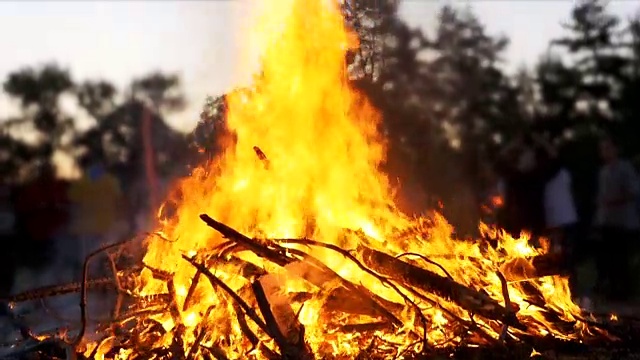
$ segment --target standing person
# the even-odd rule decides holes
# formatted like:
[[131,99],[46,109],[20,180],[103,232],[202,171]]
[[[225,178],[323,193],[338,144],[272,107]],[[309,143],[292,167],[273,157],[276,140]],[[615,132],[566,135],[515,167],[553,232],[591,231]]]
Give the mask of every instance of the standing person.
[[21,261],[20,265],[33,268],[41,268],[52,259],[52,250],[56,248],[57,244],[66,228],[69,220],[67,192],[68,183],[57,177],[53,165],[46,165],[41,170],[39,177],[18,189],[15,198],[16,231],[21,240],[18,245],[19,251],[18,257]]
[[[597,206],[595,224],[600,231],[601,237],[596,258],[598,273],[598,288],[615,300],[627,300],[630,294],[631,281],[629,268],[630,256],[630,251],[634,235],[640,227],[640,221],[636,205],[636,201],[639,191],[637,175],[631,163],[620,158],[617,147],[611,139],[605,138],[598,144],[603,164],[599,171],[598,180]],[[608,279],[608,286],[604,286]]]
[[544,194],[544,207],[545,223],[552,245],[552,252],[561,253],[566,256],[570,256],[573,248],[573,237],[578,220],[577,210],[574,201],[572,187],[572,181],[570,172],[565,167],[559,167],[558,171],[553,175],[545,185]]
[[484,223],[494,225],[498,224],[500,216],[500,211],[504,205],[505,197],[504,191],[505,191],[504,183],[491,166],[487,166],[483,168],[483,172],[481,177],[483,181],[482,193],[480,195],[481,212],[482,216],[481,218]]
[[[547,183],[558,171],[557,155],[554,149],[538,136],[533,136],[528,139],[524,136],[520,136],[504,149],[499,162],[499,171],[505,182],[504,227],[513,236],[519,236],[522,231],[530,232],[533,240],[545,232],[544,206],[544,191]],[[541,160],[543,155],[546,161]]]
[[0,297],[8,296],[12,286],[15,274],[16,256],[15,246],[18,240],[16,236],[16,220],[13,207],[12,188],[8,185],[4,184],[0,184],[0,236],[3,246],[3,251],[0,252]]
[[75,261],[79,271],[86,256],[100,246],[102,242],[111,242],[117,237],[119,216],[123,201],[119,183],[115,177],[108,173],[99,161],[88,165],[84,176],[73,184],[69,190],[69,198],[73,203],[74,213],[72,218],[71,231],[77,242],[75,246],[76,251],[70,254],[70,261]]
[[[561,255],[562,265],[569,276],[569,284],[572,292],[577,292],[577,268],[579,257],[579,251],[577,242],[578,220],[578,216],[573,195],[571,174],[566,168],[558,164],[558,170],[549,180],[545,185],[544,196],[544,204],[545,222],[547,229],[547,234],[551,243],[551,250],[553,254]],[[582,305],[586,308],[590,306],[587,299]]]

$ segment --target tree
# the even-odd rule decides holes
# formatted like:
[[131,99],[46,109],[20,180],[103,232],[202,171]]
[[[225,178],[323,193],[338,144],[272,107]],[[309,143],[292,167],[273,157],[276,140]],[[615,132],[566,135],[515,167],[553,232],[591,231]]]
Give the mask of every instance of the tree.
[[575,196],[580,218],[587,223],[593,218],[594,204],[593,197],[597,189],[596,173],[599,162],[597,152],[597,136],[604,132],[616,132],[616,128],[626,123],[622,104],[624,95],[623,90],[629,58],[621,51],[621,32],[619,19],[608,12],[605,0],[581,0],[576,3],[571,13],[570,21],[563,25],[566,35],[551,42],[554,47],[540,63],[536,71],[541,91],[542,104],[538,115],[539,127],[563,142],[564,157],[575,179],[581,180],[573,182]]
[[196,166],[206,162],[212,159],[224,151],[224,146],[228,144],[225,140],[230,138],[231,135],[226,127],[227,93],[216,98],[208,97],[201,113],[200,120],[193,132],[189,135],[190,153],[190,161],[191,165]]
[[178,75],[155,72],[132,81],[130,97],[120,104],[115,103],[117,92],[112,84],[104,80],[83,82],[76,90],[79,104],[94,118],[96,124],[78,138],[77,143],[83,151],[79,158],[82,163],[101,161],[122,178],[137,176],[143,167],[143,117],[146,111],[151,117],[150,135],[154,148],[154,160],[159,174],[164,175],[174,172],[174,167],[181,163],[175,158],[175,154],[184,154],[186,147],[186,138],[169,127],[161,114],[180,110],[184,107],[185,101],[180,89],[180,80]]
[[558,112],[567,118],[567,125],[578,126],[582,128],[601,129],[609,129],[611,124],[623,121],[619,109],[621,83],[628,60],[620,51],[621,47],[618,41],[621,32],[619,19],[607,11],[606,2],[602,0],[580,0],[572,10],[570,23],[562,25],[568,35],[552,42],[569,53],[573,61],[570,69],[562,69],[560,65],[553,69],[570,81],[575,81],[575,87],[571,92],[568,87],[565,94],[574,98],[573,104],[563,104],[567,108]]
[[[560,56],[550,53],[545,55],[537,65],[535,70],[540,93],[541,102],[537,104],[533,114],[536,127],[541,131],[547,133],[554,139],[562,137],[568,130],[579,131],[579,127],[581,118],[579,113],[576,108],[576,101],[578,94],[578,88],[581,81],[581,74],[576,69],[566,65],[562,60]],[[586,122],[587,127],[586,130],[590,130]]]
[[37,148],[35,148],[24,141],[13,136],[4,129],[0,133],[0,176],[1,182],[5,182],[9,183],[16,182],[23,180],[25,170],[29,170],[29,166],[38,155]]
[[131,85],[132,97],[149,103],[156,112],[163,113],[178,111],[182,110],[185,105],[185,100],[181,88],[181,84],[179,76],[174,74],[164,74],[160,72],[154,72],[134,80]]
[[104,80],[97,81],[86,81],[76,87],[76,93],[79,105],[83,108],[95,119],[100,119],[110,112],[114,110],[115,106],[115,101],[114,99],[117,93],[114,85]]
[[628,40],[625,45],[625,49],[630,56],[630,60],[625,71],[625,75],[622,81],[621,99],[619,104],[620,108],[620,114],[623,120],[615,133],[616,138],[623,144],[626,151],[631,155],[640,158],[640,145],[637,140],[637,134],[640,133],[640,103],[638,100],[640,97],[640,12],[629,20],[627,30]]
[[133,180],[144,167],[144,152],[142,134],[142,119],[146,110],[150,115],[152,124],[150,133],[152,141],[155,145],[153,153],[157,173],[162,176],[172,176],[183,163],[181,157],[186,155],[187,149],[186,136],[170,128],[166,123],[163,118],[149,110],[145,104],[136,100],[129,100],[115,108],[112,112],[101,118],[97,125],[91,128],[79,137],[77,143],[83,150],[80,159],[81,163],[90,163],[94,161],[101,161],[112,171],[124,180]]
[[518,99],[516,90],[501,68],[501,57],[508,44],[508,40],[503,37],[493,37],[487,34],[484,27],[470,10],[461,11],[445,6],[440,12],[438,28],[432,46],[437,54],[431,62],[431,70],[434,74],[437,89],[431,101],[438,104],[435,113],[436,117],[453,132],[453,137],[458,143],[458,151],[465,165],[465,177],[475,181],[479,172],[479,165],[484,162],[514,126],[520,127]]
[[358,35],[360,46],[356,52],[347,55],[352,85],[366,96],[379,111],[382,117],[381,132],[385,134],[388,145],[388,151],[385,169],[393,178],[403,179],[400,185],[400,198],[412,198],[409,211],[421,211],[428,207],[428,200],[426,196],[418,196],[426,193],[432,194],[434,198],[441,194],[437,189],[446,182],[446,171],[439,177],[428,176],[437,161],[446,161],[446,151],[436,151],[443,144],[440,130],[432,124],[432,119],[429,115],[427,95],[430,88],[430,80],[426,62],[421,58],[428,45],[427,37],[418,29],[411,29],[397,14],[398,2],[389,0],[357,0],[344,3],[350,5],[344,10],[347,23]]
[[[464,188],[474,192],[482,165],[494,150],[500,137],[511,131],[518,118],[518,99],[516,89],[500,68],[500,57],[508,43],[505,38],[495,38],[486,34],[483,26],[470,11],[461,12],[449,7],[442,8],[436,33],[430,38],[417,29],[411,29],[397,14],[397,1],[350,1],[346,21],[358,31],[362,50],[349,56],[355,86],[365,93],[382,114],[384,132],[389,144],[387,171],[404,179],[413,178],[424,191],[447,205],[459,202],[455,198]],[[435,201],[421,204],[425,208],[433,208]]]
[[38,151],[35,152],[40,156],[33,160],[37,162],[38,167],[47,166],[52,166],[52,156],[57,151],[64,151],[69,152],[70,148],[74,126],[73,119],[63,114],[60,108],[60,98],[73,89],[73,82],[68,71],[55,64],[48,64],[38,68],[28,67],[9,74],[3,86],[5,91],[11,96],[19,100],[23,111],[21,122],[31,127],[37,136]]

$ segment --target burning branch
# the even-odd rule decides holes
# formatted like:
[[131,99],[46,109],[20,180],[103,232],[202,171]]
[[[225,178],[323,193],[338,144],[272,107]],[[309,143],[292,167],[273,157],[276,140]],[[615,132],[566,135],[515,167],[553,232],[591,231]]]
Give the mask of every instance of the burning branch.
[[[274,244],[270,244],[270,248],[263,245],[258,242],[243,235],[231,228],[212,219],[205,214],[200,216],[208,225],[221,232],[224,236],[238,241],[240,245],[244,246],[258,255],[283,267],[298,261],[283,254],[290,253],[295,254],[304,259],[311,268],[317,270],[317,274],[307,275],[298,273],[297,275],[321,288],[328,282],[336,280],[345,286],[347,291],[341,293],[341,288],[331,290],[333,294],[337,295],[338,301],[341,305],[339,309],[346,310],[341,306],[348,305],[356,305],[355,308],[361,311],[372,308],[375,315],[382,315],[386,317],[395,325],[400,325],[401,321],[390,312],[380,305],[373,298],[376,296],[372,294],[363,294],[363,290],[343,279],[330,269],[316,259],[305,253],[291,249],[284,248]],[[359,294],[358,298],[354,298],[355,294]]]
[[200,217],[208,226],[218,231],[225,237],[234,241],[235,241],[247,249],[253,252],[260,257],[284,267],[292,261],[292,259],[288,258],[285,253],[275,251],[266,246],[261,244],[256,241],[245,236],[224,224],[218,222],[205,214],[201,214]]
[[[293,353],[300,355],[306,354],[306,352],[301,350],[299,346],[294,346],[286,341],[284,337],[277,327],[277,325],[270,310],[267,310],[268,302],[260,309],[269,315],[265,317],[266,324],[253,309],[237,294],[223,282],[214,275],[203,265],[197,262],[192,258],[183,255],[183,258],[196,268],[208,278],[214,288],[219,287],[233,299],[234,301],[251,320],[266,334],[276,341],[276,344],[280,347],[282,355],[289,354],[294,348]],[[268,321],[273,319],[273,324]],[[253,291],[256,291],[255,286]]]
[[259,159],[264,163],[265,169],[269,170],[270,164],[269,160],[266,155],[258,146],[254,146],[253,149]]
[[[187,343],[182,340],[187,328],[181,321],[181,314],[196,304],[194,296],[199,277],[204,275],[215,289],[220,289],[232,299],[239,328],[250,343],[269,359],[289,358],[294,359],[312,359],[314,355],[305,341],[305,329],[291,309],[287,301],[305,302],[316,297],[312,292],[288,292],[284,303],[270,301],[270,292],[282,285],[276,281],[271,288],[265,286],[264,280],[277,277],[263,269],[234,255],[238,250],[249,250],[266,260],[282,266],[288,274],[298,276],[329,292],[324,306],[332,311],[360,312],[383,320],[356,324],[327,324],[326,329],[331,333],[350,333],[362,335],[412,326],[403,323],[397,316],[404,308],[373,293],[363,286],[355,284],[338,275],[319,259],[299,249],[282,245],[298,245],[322,247],[338,253],[361,269],[396,291],[414,310],[423,323],[425,334],[430,324],[419,305],[409,298],[407,294],[441,309],[446,318],[461,326],[462,333],[433,344],[437,348],[456,344],[456,338],[460,336],[459,344],[466,344],[466,334],[477,334],[489,344],[506,341],[510,325],[519,330],[516,337],[540,348],[540,340],[526,333],[527,328],[516,317],[505,276],[497,272],[502,288],[505,305],[473,289],[459,283],[442,267],[445,276],[439,275],[374,249],[361,246],[353,253],[337,246],[308,239],[284,239],[262,240],[250,239],[232,228],[203,215],[204,219],[232,241],[216,247],[217,251],[201,254],[202,261],[183,255],[184,259],[196,269],[182,307],[178,307],[174,282],[176,277],[170,272],[145,265],[157,280],[165,283],[170,292],[146,297],[135,296],[122,282],[111,279],[88,280],[86,272],[90,259],[100,253],[128,242],[123,242],[102,248],[91,254],[86,259],[82,283],[41,289],[14,296],[12,300],[16,301],[78,291],[82,292],[81,301],[82,326],[74,341],[67,341],[71,346],[81,340],[86,326],[86,291],[92,286],[115,286],[120,294],[126,294],[142,307],[114,318],[111,323],[117,325],[111,334],[102,338],[90,352],[93,357],[111,347],[133,348],[142,357],[182,356],[186,359],[192,360],[200,355],[221,359],[230,358],[218,343],[204,345],[207,333],[206,321],[202,321],[193,331],[193,340]],[[173,342],[165,349],[154,349],[142,334],[156,333],[159,337],[166,332],[158,322],[151,320],[152,327],[143,323],[153,314],[169,314],[176,325],[171,332]],[[211,272],[210,267],[222,265],[229,271],[247,279],[249,283],[237,293]],[[439,298],[446,298],[469,312],[484,317],[492,323],[463,319],[438,302]],[[268,348],[246,323],[246,315],[258,326],[259,331],[275,341],[279,354]],[[134,327],[143,326],[143,332],[130,334],[125,324],[133,321]],[[398,348],[397,354],[415,350],[415,342]],[[544,307],[544,313],[562,322],[554,310]],[[252,294],[255,299],[256,309],[243,299]],[[426,335],[422,335],[418,341],[424,343],[423,351],[427,351]],[[501,329],[496,337],[489,334],[498,324]],[[118,276],[115,261],[111,259],[114,276]],[[207,309],[204,320],[216,306],[212,305]],[[424,259],[421,254],[410,254]],[[590,320],[578,319],[586,324]],[[605,327],[594,322],[593,326]]]
[[293,341],[290,340],[292,336],[285,336],[278,325],[278,323],[260,281],[259,280],[252,283],[252,288],[257,301],[258,306],[262,314],[269,331],[281,351],[283,358],[298,359],[314,359],[305,343],[304,334],[304,326],[296,321],[287,329],[293,331]]
[[364,263],[376,271],[400,282],[440,296],[453,301],[458,305],[472,313],[480,314],[489,319],[503,322],[522,330],[527,328],[515,318],[510,317],[508,311],[496,301],[489,297],[452,280],[429,271],[404,262],[384,253],[363,246],[359,251]]
[[[509,292],[508,285],[507,281],[504,276],[500,271],[497,271],[497,275],[500,280],[502,292],[505,303],[505,309],[510,312],[509,316],[515,318],[515,313],[511,309],[511,304]],[[500,340],[505,342],[509,324],[505,322],[503,325],[500,335]]]

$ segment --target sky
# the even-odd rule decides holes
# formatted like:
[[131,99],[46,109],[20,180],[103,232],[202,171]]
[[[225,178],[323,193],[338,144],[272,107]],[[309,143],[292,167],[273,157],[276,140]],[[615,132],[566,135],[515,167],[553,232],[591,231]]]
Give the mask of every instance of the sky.
[[[8,73],[22,67],[36,65],[52,61],[70,69],[75,80],[106,79],[113,82],[122,90],[132,78],[157,70],[177,73],[182,76],[183,85],[190,107],[185,111],[170,118],[171,125],[188,132],[196,122],[206,95],[219,95],[247,77],[246,69],[238,69],[242,47],[242,30],[250,17],[250,8],[247,0],[172,1],[168,0],[129,1],[125,0],[41,1],[4,1],[0,2],[0,79],[4,79]],[[400,14],[411,26],[423,28],[427,33],[433,28],[438,8],[447,2],[471,7],[487,27],[489,34],[507,34],[512,41],[505,57],[506,64],[512,71],[522,64],[532,65],[546,51],[549,40],[561,33],[561,22],[568,19],[573,2],[568,0],[414,0],[401,1]],[[640,6],[640,2],[631,0],[610,1],[610,10],[624,18],[631,16]],[[0,92],[0,119],[15,112],[17,107]]]

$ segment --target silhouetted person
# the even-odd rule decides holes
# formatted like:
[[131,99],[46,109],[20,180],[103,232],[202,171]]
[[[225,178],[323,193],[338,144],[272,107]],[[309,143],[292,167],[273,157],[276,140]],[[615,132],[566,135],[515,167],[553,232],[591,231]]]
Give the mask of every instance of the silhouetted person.
[[482,193],[480,194],[481,214],[481,218],[484,223],[496,225],[501,217],[501,211],[505,201],[504,186],[504,181],[502,180],[491,166],[485,166],[482,170],[481,178],[482,182]]
[[[555,150],[540,138],[535,136],[529,139],[521,135],[505,148],[498,163],[498,168],[505,182],[504,226],[506,230],[514,236],[518,236],[523,231],[531,232],[533,240],[545,232],[544,203],[544,193],[547,182],[558,173],[559,167]],[[541,161],[543,155],[547,161]]]
[[600,143],[600,153],[603,163],[598,176],[598,183],[597,206],[595,224],[599,229],[602,237],[596,256],[598,271],[598,287],[615,300],[626,300],[630,294],[631,282],[629,267],[631,246],[634,236],[640,227],[640,221],[636,205],[636,201],[639,191],[637,175],[631,163],[619,157],[618,149],[611,139],[605,138]]
[[550,167],[549,172],[551,176],[545,185],[544,194],[544,213],[546,230],[546,234],[550,240],[551,250],[553,254],[561,255],[562,265],[569,274],[569,280],[572,290],[576,289],[577,267],[577,262],[578,258],[576,250],[577,245],[578,215],[574,200],[572,186],[572,178],[570,172],[556,159],[550,159],[546,152],[541,151],[539,154],[539,159],[542,166]]
[[2,243],[2,251],[0,251],[0,296],[4,296],[8,295],[11,289],[15,272],[16,260],[16,255],[15,246],[17,242],[16,233],[16,223],[12,193],[11,187],[4,184],[0,184],[0,240]]
[[85,258],[89,253],[95,250],[105,242],[113,241],[113,231],[121,211],[122,195],[117,178],[108,172],[100,161],[87,164],[84,176],[73,183],[69,190],[69,198],[72,202],[73,214],[70,226],[70,233],[74,238],[69,255],[69,261],[75,261],[78,268],[78,275]]
[[569,252],[573,245],[571,239],[577,225],[578,217],[573,195],[571,174],[558,159],[550,158],[546,151],[539,151],[537,156],[541,167],[548,167],[548,172],[549,178],[545,185],[544,194],[544,212],[546,232],[549,236],[553,246],[552,250],[555,252]]
[[29,267],[38,268],[46,264],[51,258],[56,239],[66,227],[68,220],[67,182],[56,178],[54,170],[51,166],[45,166],[37,179],[17,190],[15,207],[17,236],[20,245],[19,256],[21,264]]

